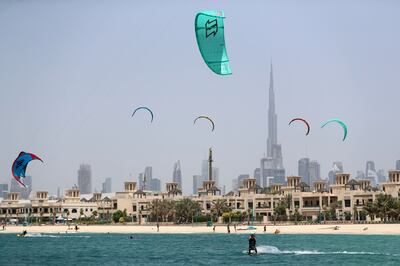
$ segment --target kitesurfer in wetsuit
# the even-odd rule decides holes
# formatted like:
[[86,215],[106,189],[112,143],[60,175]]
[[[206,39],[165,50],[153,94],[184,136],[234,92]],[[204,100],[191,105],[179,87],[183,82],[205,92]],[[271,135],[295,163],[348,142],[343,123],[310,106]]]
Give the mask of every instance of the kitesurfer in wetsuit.
[[28,233],[26,232],[28,231],[24,230],[23,229],[22,236],[24,236]]
[[257,253],[256,244],[256,239],[254,234],[251,234],[248,241],[249,241],[249,248],[248,252],[249,256],[251,254],[251,250],[252,250],[256,251],[254,252]]

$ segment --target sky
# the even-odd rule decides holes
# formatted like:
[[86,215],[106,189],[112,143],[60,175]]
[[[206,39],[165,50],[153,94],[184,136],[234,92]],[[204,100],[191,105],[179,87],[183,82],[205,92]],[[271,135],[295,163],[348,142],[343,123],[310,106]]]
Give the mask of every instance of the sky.
[[[105,177],[112,177],[113,191],[123,191],[123,181],[136,179],[146,166],[153,166],[153,176],[161,179],[163,183],[172,181],[173,163],[181,160],[184,193],[192,193],[192,175],[201,174],[201,161],[207,157],[208,148],[213,147],[215,164],[220,170],[220,181],[230,188],[232,179],[241,174],[252,174],[266,151],[268,95],[270,63],[273,62],[276,108],[278,119],[278,142],[282,144],[283,162],[289,176],[297,174],[297,160],[306,156],[321,163],[322,177],[326,177],[334,161],[342,161],[346,172],[354,175],[358,169],[365,169],[366,160],[374,160],[378,169],[394,169],[395,160],[400,159],[399,117],[400,81],[400,38],[398,27],[400,23],[400,3],[396,1],[204,1],[118,1],[2,0],[0,7],[0,182],[9,182],[11,177],[11,163],[21,151],[36,153],[45,163],[31,162],[27,174],[33,176],[33,189],[56,192],[57,187],[68,188],[77,182],[77,171],[81,162],[92,165],[92,187],[100,190]],[[229,76],[219,76],[211,72],[203,62],[197,46],[194,29],[194,16],[201,10],[225,10],[225,40],[233,74]],[[331,118],[340,118],[349,125],[347,141],[342,141],[342,129],[333,125],[320,129],[320,124]],[[301,116],[308,119],[312,131],[307,137],[301,124],[287,126],[290,119]],[[202,121],[193,125],[194,117],[206,114],[215,120],[215,131],[211,133],[209,124]],[[147,106],[154,111],[154,123],[145,112],[131,118],[132,111],[138,106]]]

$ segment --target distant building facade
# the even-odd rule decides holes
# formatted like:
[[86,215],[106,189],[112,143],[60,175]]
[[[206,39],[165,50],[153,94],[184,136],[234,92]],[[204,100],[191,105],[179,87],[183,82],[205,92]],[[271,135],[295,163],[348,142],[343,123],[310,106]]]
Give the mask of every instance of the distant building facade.
[[179,159],[174,165],[173,174],[173,182],[178,183],[178,188],[182,190],[182,174],[181,167]]
[[311,184],[310,175],[310,159],[308,158],[301,158],[298,162],[298,174],[306,184],[309,185]]
[[0,184],[0,198],[7,198],[8,190],[8,184]]
[[102,188],[101,192],[104,193],[111,193],[112,191],[112,179],[110,178],[106,178],[104,182],[102,184]]
[[243,181],[248,178],[250,178],[249,174],[242,174],[240,175],[239,175],[237,179],[238,181],[238,188],[244,187],[243,186]]
[[309,169],[310,179],[310,185],[314,183],[314,181],[322,179],[321,178],[321,171],[319,162],[315,160],[311,160],[313,161],[310,161]]
[[203,181],[205,181],[202,175],[193,175],[193,195],[197,195],[198,189],[202,187]]
[[32,191],[32,177],[30,176],[25,176],[27,177],[23,178],[23,182],[26,186],[26,188],[22,187],[21,186],[16,180],[12,178],[11,180],[10,191],[11,192],[19,193],[20,198],[23,199],[28,199],[30,194]]
[[256,180],[257,184],[262,185],[261,178],[261,172],[260,168],[256,168],[254,171],[253,176]]
[[149,190],[157,192],[157,191],[161,191],[161,180],[157,178],[152,178],[150,181],[149,186]]
[[81,164],[78,170],[78,187],[80,191],[80,193],[84,194],[88,194],[92,193],[92,179],[91,166],[88,164]]
[[334,162],[331,170],[329,171],[328,176],[328,184],[330,185],[335,184],[336,180],[336,174],[341,173],[343,173],[343,163],[341,162]]

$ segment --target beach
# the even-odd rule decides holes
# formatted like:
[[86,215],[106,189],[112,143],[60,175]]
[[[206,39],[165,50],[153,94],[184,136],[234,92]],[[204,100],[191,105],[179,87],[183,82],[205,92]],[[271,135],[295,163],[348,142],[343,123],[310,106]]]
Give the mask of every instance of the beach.
[[[320,224],[318,225],[267,225],[265,234],[274,234],[278,228],[280,234],[342,234],[365,235],[400,235],[400,224]],[[78,233],[101,233],[146,234],[150,233],[169,234],[187,234],[222,233],[227,234],[227,225],[215,225],[215,233],[212,228],[205,225],[161,225],[158,233],[156,225],[78,225],[79,228]],[[33,225],[29,226],[7,226],[5,230],[0,231],[0,234],[7,233],[20,233],[25,230],[30,233],[46,233],[50,234],[67,233],[76,233],[73,225],[69,227],[65,225]],[[251,230],[246,230],[248,225],[238,225],[235,232],[233,224],[230,227],[231,234],[246,234],[253,233],[264,234],[264,226],[251,226],[257,229]],[[337,229],[335,230],[336,225]]]

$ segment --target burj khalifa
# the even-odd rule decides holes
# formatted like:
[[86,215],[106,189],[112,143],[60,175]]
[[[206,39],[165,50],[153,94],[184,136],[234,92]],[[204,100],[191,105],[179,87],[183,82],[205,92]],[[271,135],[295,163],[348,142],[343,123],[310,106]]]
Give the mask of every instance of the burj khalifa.
[[283,166],[282,157],[282,149],[280,144],[278,144],[277,127],[277,115],[275,111],[275,95],[274,91],[273,68],[271,63],[270,77],[269,94],[268,121],[268,127],[267,150],[267,157],[261,159],[260,166],[260,175],[264,187],[270,186],[272,184],[278,184],[276,183],[285,184],[285,170]]

